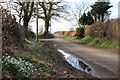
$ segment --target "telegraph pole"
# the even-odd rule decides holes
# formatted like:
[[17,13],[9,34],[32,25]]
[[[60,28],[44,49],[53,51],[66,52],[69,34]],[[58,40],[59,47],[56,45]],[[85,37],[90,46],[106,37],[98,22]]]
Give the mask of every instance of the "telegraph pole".
[[51,33],[51,18],[49,23],[50,25],[50,35]]
[[36,42],[38,42],[38,2],[36,0]]

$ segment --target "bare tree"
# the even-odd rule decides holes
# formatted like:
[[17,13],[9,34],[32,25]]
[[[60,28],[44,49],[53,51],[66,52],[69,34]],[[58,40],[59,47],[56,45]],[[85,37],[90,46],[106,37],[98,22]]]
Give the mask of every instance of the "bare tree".
[[12,8],[15,10],[18,15],[19,19],[19,21],[20,23],[22,19],[23,21],[24,31],[23,31],[25,35],[24,37],[28,37],[26,36],[28,29],[28,25],[32,16],[34,4],[33,0],[32,0],[29,2],[22,2],[21,0],[21,2],[18,0],[15,2],[13,3],[15,3]]
[[66,13],[65,8],[66,8],[66,4],[61,2],[61,1],[47,0],[45,1],[47,2],[39,2],[40,7],[39,12],[39,18],[44,20],[45,24],[45,28],[44,35],[45,35],[49,34],[49,30],[48,32],[50,25],[50,20],[53,19],[57,20],[58,18],[63,17],[63,14]]
[[79,18],[88,10],[89,6],[87,3],[83,2],[82,3],[78,3],[75,5],[75,9],[73,10],[72,11],[72,15],[73,17],[69,20],[73,20],[71,21],[75,20],[76,23],[74,25],[80,26],[79,22]]

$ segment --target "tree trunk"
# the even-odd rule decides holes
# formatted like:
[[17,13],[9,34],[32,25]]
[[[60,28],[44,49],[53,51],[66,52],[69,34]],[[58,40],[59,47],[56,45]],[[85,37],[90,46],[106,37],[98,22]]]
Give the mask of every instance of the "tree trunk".
[[98,17],[94,16],[94,22],[97,22],[97,18]]
[[26,19],[23,23],[24,29],[24,38],[27,38],[28,27],[28,23]]
[[49,33],[49,19],[46,19],[45,22],[45,28],[44,35],[50,34]]
[[98,19],[100,23],[101,22],[100,15],[98,15]]
[[104,22],[104,14],[102,14],[101,19],[102,17],[102,22]]

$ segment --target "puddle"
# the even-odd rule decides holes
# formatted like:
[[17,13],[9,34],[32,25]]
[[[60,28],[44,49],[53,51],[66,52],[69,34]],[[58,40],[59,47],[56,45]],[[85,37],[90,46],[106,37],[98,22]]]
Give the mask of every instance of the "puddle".
[[62,50],[58,49],[59,52],[63,54],[66,61],[74,67],[79,70],[81,70],[90,74],[91,74],[91,69],[88,65],[78,58],[75,57],[67,53]]

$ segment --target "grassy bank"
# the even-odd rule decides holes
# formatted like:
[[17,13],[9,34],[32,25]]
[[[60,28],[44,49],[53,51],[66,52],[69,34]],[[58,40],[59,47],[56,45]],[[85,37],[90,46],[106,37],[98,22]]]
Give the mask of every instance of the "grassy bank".
[[10,50],[5,52],[3,56],[2,64],[3,72],[3,77],[15,78],[19,77],[17,78],[24,78],[22,77],[31,78],[37,78],[35,77],[40,78],[51,77],[57,74],[57,72],[53,70],[49,67],[50,64],[44,59],[45,57],[44,52],[41,50],[44,50],[44,46],[42,45],[45,45],[41,42],[38,43],[40,44],[36,44],[34,40],[26,40],[26,49],[13,48]]
[[117,43],[119,42],[115,42],[104,39],[96,38],[94,38],[87,36],[80,40],[80,43],[84,43],[90,45],[101,47],[112,48],[116,49],[120,49],[119,46],[120,48],[120,44]]
[[[117,43],[119,42],[115,42],[104,39],[97,38],[93,38],[88,36],[85,37],[80,40],[80,43],[82,43],[94,46],[103,47],[107,48],[120,49],[120,44]],[[76,37],[72,37],[68,35],[64,35],[59,33],[56,33],[67,39],[74,40],[78,38]]]

